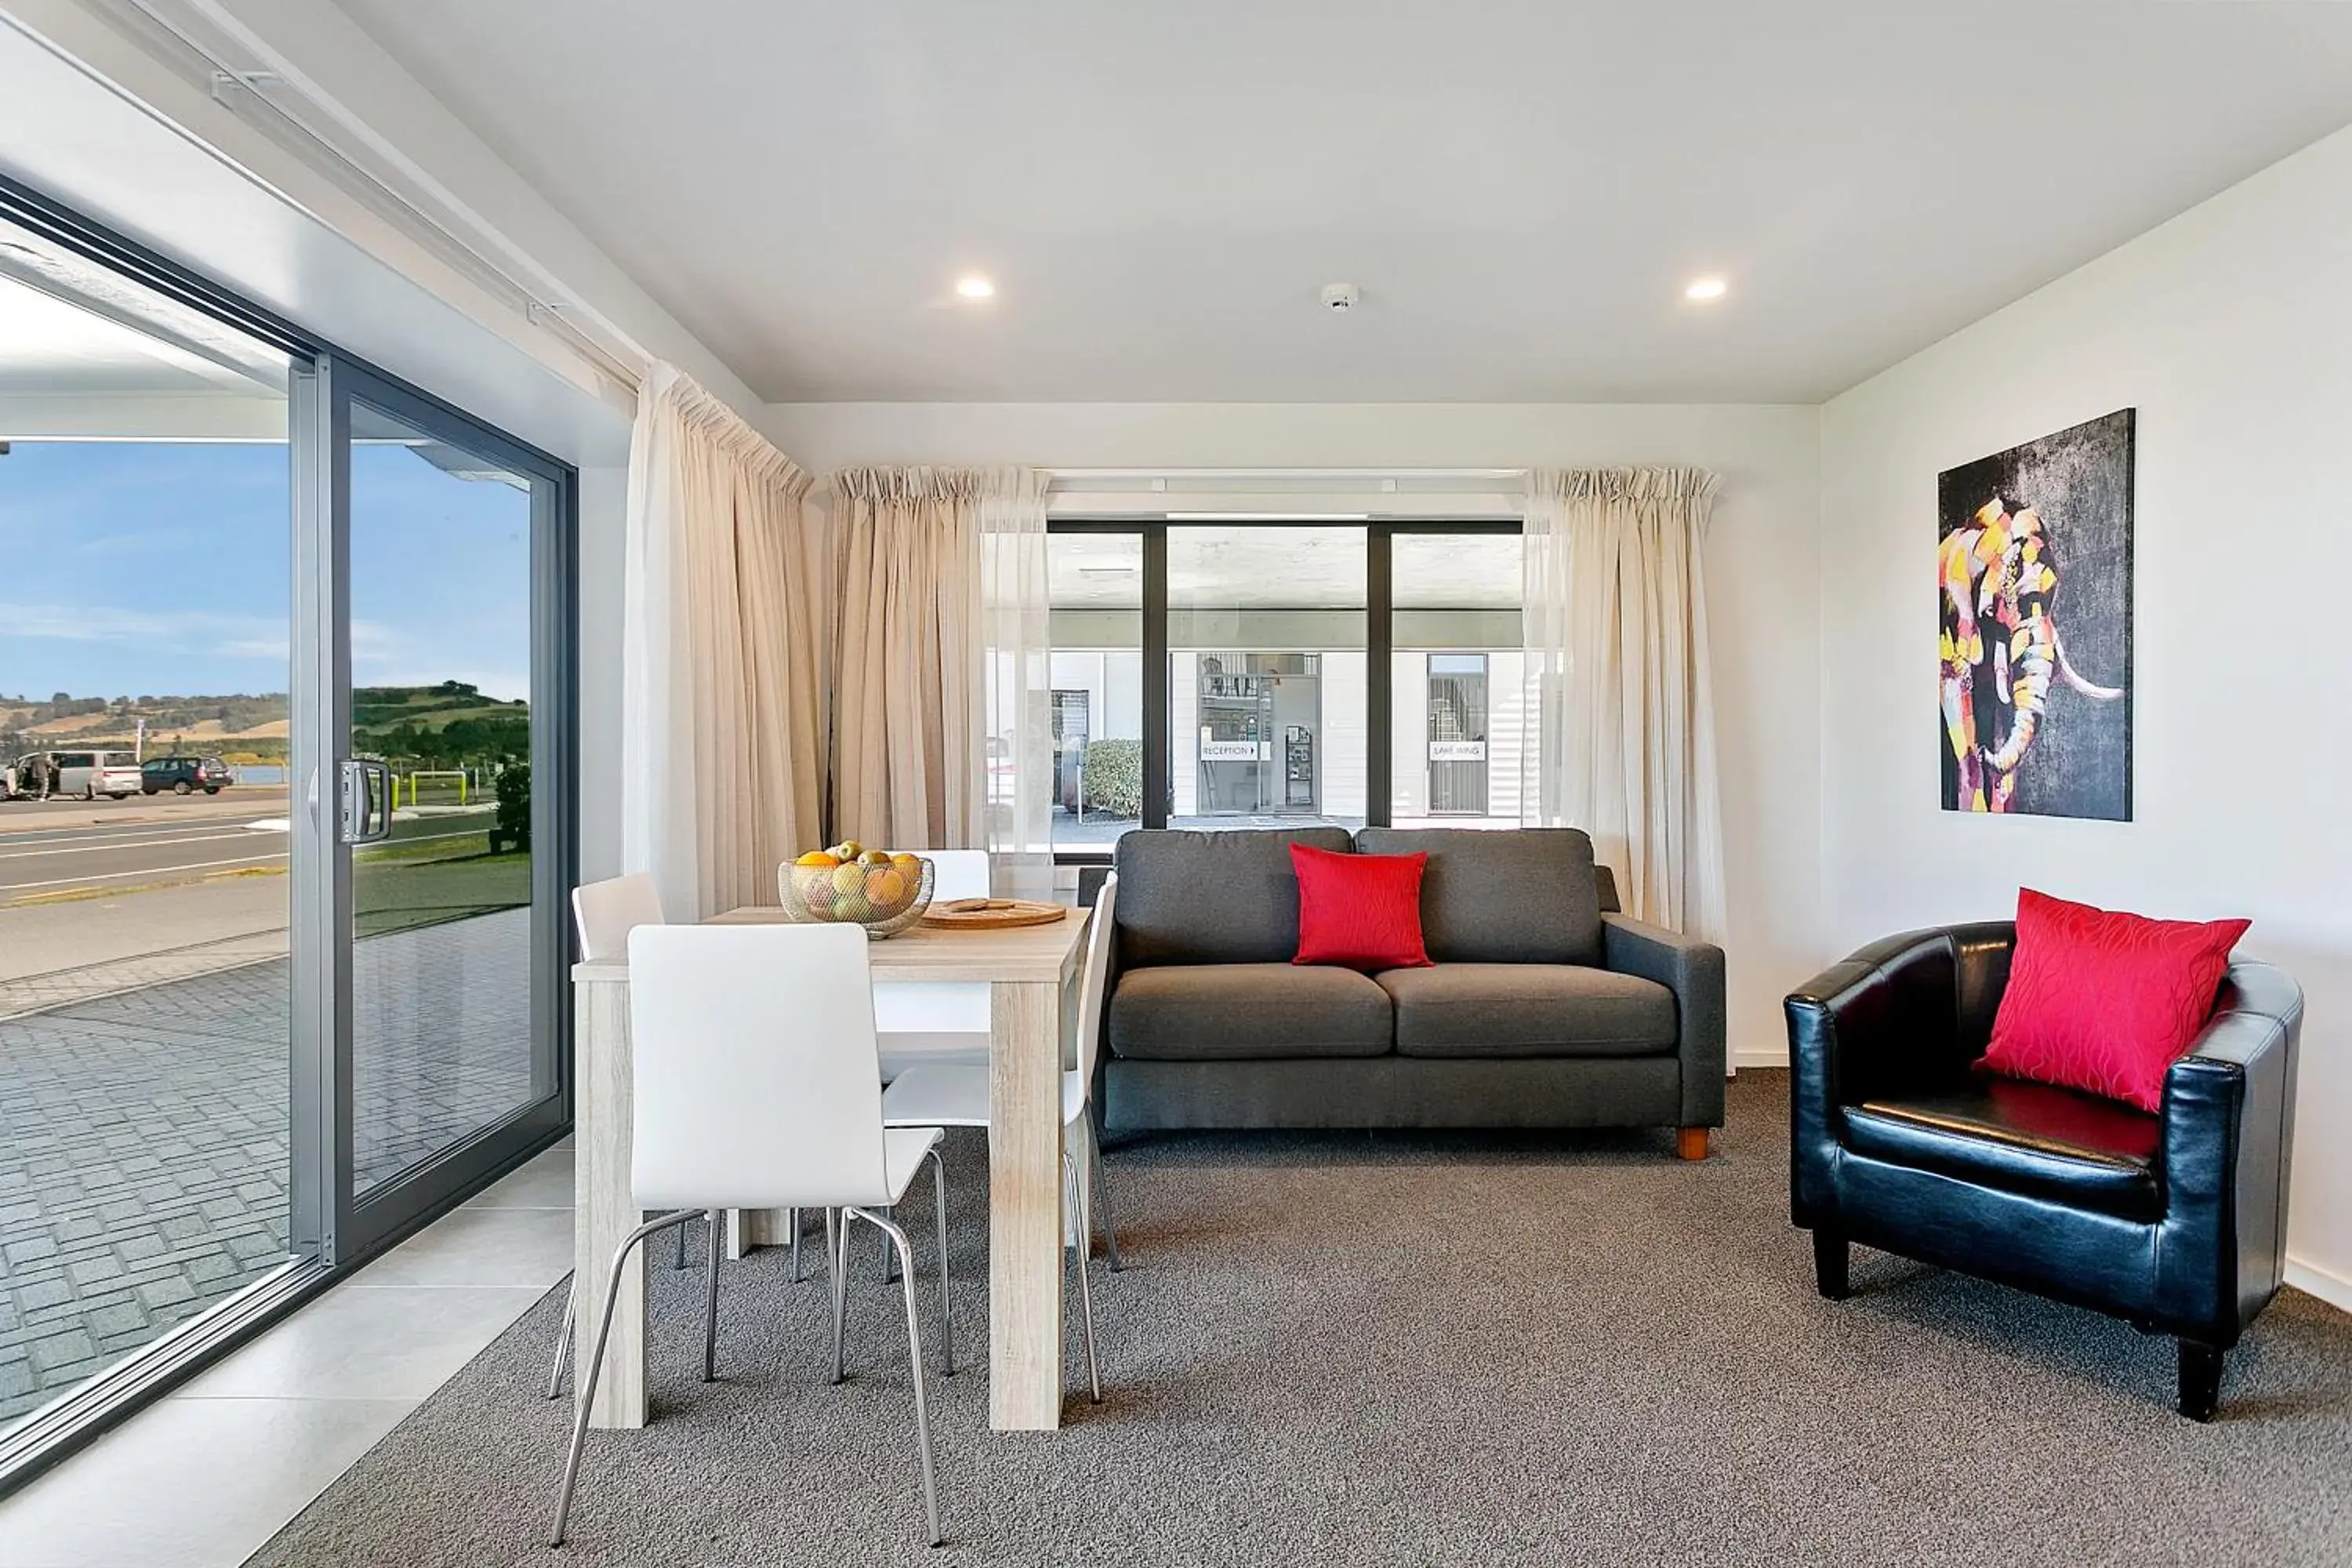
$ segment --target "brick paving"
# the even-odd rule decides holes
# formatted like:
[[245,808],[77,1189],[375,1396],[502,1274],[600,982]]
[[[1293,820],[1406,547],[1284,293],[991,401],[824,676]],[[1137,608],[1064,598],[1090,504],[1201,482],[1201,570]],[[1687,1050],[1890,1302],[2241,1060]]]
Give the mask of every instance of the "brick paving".
[[[0,1022],[0,1426],[239,1289],[286,1260],[288,1223],[289,978],[287,961],[279,959],[126,991]],[[368,939],[354,949],[356,1156],[362,1190],[530,1098],[527,910],[515,910]]]

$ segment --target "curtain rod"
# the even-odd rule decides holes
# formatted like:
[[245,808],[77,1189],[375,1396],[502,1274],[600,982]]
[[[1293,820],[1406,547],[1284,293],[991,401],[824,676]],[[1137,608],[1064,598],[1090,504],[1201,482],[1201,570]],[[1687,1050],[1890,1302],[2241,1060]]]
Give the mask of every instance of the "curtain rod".
[[595,374],[633,396],[654,356],[624,330],[564,290],[559,281],[504,233],[273,49],[216,0],[100,0],[116,28],[208,92],[215,100],[484,289],[504,298],[532,326],[554,339]]

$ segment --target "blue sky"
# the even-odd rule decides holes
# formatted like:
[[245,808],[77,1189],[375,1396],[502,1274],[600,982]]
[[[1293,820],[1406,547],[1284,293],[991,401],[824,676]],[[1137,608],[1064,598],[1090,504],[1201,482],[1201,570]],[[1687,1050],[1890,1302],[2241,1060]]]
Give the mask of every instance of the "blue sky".
[[[287,447],[265,444],[17,441],[0,461],[0,695],[101,697],[286,691],[290,610],[290,486]],[[352,450],[352,602],[354,681],[364,686],[468,680],[499,698],[526,697],[529,663],[529,495],[505,483],[458,479],[400,446],[359,446]]]

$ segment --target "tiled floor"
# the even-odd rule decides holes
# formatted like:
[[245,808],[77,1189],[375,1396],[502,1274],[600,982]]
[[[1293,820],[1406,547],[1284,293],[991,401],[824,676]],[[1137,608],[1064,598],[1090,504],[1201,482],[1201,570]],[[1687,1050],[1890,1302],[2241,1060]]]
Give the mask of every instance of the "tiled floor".
[[[219,972],[153,983],[0,1021],[0,1427],[277,1268],[287,1254],[288,963],[267,958]],[[528,1022],[529,911],[515,910],[371,937],[354,949],[355,1151],[362,1190],[526,1101],[532,1088]]]
[[10,1568],[235,1568],[396,1423],[557,1282],[571,1267],[572,1153],[564,1147],[546,1153],[306,1307],[271,1331],[0,1503],[0,1563]]

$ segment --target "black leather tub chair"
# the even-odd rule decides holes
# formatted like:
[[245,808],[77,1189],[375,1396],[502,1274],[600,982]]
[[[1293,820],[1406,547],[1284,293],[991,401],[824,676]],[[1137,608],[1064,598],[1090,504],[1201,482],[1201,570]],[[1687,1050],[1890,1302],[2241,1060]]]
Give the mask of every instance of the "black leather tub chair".
[[2190,1052],[2168,1070],[2158,1115],[2075,1091],[1992,1077],[1970,1068],[1985,1048],[2011,966],[2014,925],[1989,921],[1886,938],[1826,971],[1785,999],[1791,1049],[1792,1219],[1812,1232],[1819,1290],[1832,1300],[1846,1295],[1848,1244],[1861,1243],[2110,1314],[2178,1341],[2179,1414],[2208,1421],[2217,1403],[2224,1353],[2281,1287],[2302,993],[2285,973],[2262,963],[2233,963],[2219,991],[2214,1014]]

